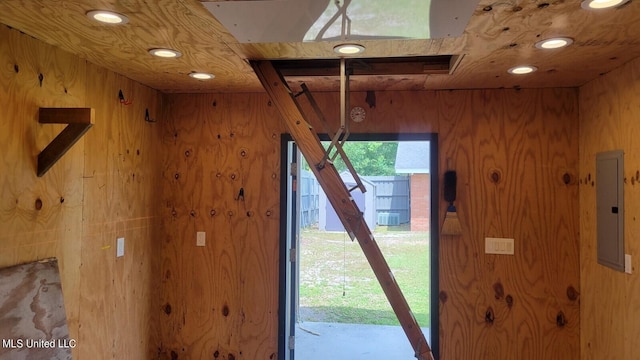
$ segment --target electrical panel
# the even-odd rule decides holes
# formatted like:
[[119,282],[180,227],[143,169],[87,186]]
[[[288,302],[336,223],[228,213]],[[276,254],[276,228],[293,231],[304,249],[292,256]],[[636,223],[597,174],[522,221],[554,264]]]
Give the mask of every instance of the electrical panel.
[[624,183],[623,150],[596,153],[596,195],[597,217],[597,245],[598,263],[618,271],[625,271],[624,236],[624,222],[623,189]]

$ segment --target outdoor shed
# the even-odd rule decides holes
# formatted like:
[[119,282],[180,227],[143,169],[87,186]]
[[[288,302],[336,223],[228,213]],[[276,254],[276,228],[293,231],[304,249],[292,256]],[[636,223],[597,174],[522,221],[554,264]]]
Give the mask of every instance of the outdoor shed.
[[[375,229],[376,225],[376,210],[375,206],[376,198],[376,187],[374,183],[362,177],[361,180],[367,192],[363,193],[358,189],[353,190],[351,194],[359,208],[363,211],[366,222],[370,229]],[[324,191],[320,187],[319,206],[319,229],[327,231],[344,231],[344,228],[332,206],[331,206]],[[340,174],[342,179],[348,188],[356,186],[356,182],[353,177],[347,170]]]

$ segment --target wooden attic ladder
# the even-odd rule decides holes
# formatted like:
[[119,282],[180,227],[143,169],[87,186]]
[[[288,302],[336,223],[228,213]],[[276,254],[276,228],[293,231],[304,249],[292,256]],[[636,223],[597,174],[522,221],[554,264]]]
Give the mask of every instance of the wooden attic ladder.
[[[357,239],[382,288],[414,350],[416,358],[420,360],[432,360],[433,356],[424,335],[415,318],[369,228],[361,212],[350,193],[354,189],[362,186],[355,171],[351,171],[359,185],[351,189],[347,188],[335,167],[327,161],[329,150],[325,150],[317,134],[310,126],[306,120],[303,112],[281,74],[274,66],[272,61],[251,61],[253,68],[273,103],[279,111],[286,126],[297,145],[309,164],[316,165],[311,168],[352,240]],[[332,143],[348,165],[348,159],[342,150],[341,143],[334,140],[340,136],[339,131]],[[319,109],[307,89],[303,87],[304,91],[311,102],[317,113]],[[344,74],[340,74],[343,82]],[[342,112],[346,111],[343,106]]]

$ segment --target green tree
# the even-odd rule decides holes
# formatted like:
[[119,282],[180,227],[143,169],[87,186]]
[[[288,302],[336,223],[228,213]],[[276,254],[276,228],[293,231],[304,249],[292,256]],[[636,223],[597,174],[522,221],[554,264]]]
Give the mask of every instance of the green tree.
[[[350,141],[348,141],[344,144],[343,148],[358,174],[364,176],[378,176],[395,175],[395,162],[398,144],[397,142]],[[339,155],[335,160],[334,164],[339,173],[348,169]],[[326,148],[331,142],[324,142]]]

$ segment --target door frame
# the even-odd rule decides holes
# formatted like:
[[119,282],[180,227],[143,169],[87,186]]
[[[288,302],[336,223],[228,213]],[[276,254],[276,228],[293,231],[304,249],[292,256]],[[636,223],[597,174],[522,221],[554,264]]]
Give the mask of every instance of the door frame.
[[[295,292],[291,291],[289,283],[297,283],[297,273],[294,268],[295,264],[290,261],[291,251],[291,245],[296,246],[295,235],[299,225],[298,220],[292,222],[289,215],[295,213],[299,204],[291,199],[292,194],[288,190],[292,185],[290,164],[292,160],[290,150],[297,152],[291,135],[286,133],[281,135],[280,194],[279,297],[278,324],[278,360],[291,360],[295,358],[293,349],[289,348],[289,336],[295,336],[295,320],[291,319],[296,315],[291,303],[296,301]],[[431,337],[428,341],[435,359],[439,359],[439,209],[439,192],[438,133],[376,133],[360,134],[356,133],[350,135],[349,139],[355,141],[430,141],[430,147],[430,271],[431,275],[430,284],[430,313],[431,323],[430,327]],[[327,135],[320,135],[321,140],[331,140]]]

